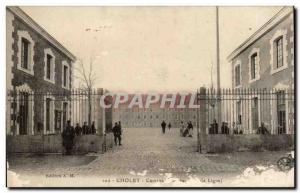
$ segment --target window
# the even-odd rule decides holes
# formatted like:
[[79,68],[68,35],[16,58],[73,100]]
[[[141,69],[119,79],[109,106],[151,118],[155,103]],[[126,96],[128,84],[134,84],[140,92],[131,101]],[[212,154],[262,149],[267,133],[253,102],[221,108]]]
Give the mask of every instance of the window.
[[67,70],[68,72],[68,67],[66,66],[64,66],[63,71],[63,86],[66,87],[67,87],[67,72],[68,74]]
[[276,68],[279,68],[283,66],[283,38],[282,36],[276,40],[276,45],[275,43],[276,47]]
[[239,86],[241,84],[241,80],[240,77],[241,79],[240,74],[240,65],[237,65],[235,68],[235,86]]
[[46,81],[54,84],[55,82],[55,56],[50,48],[48,48],[44,50],[44,80]]
[[65,61],[63,61],[62,64],[62,87],[66,89],[70,89],[70,69],[69,64]]
[[18,40],[17,44],[18,48],[17,57],[17,69],[31,75],[34,75],[33,66],[34,68],[34,59],[33,61],[34,55],[34,46],[35,44],[29,33],[26,31],[22,31],[18,30],[17,32]]
[[47,54],[46,70],[46,77],[47,79],[51,79],[51,67],[52,59],[53,59],[51,55]]
[[257,53],[254,53],[251,57],[251,78],[252,80],[257,78],[257,72],[258,60]]
[[271,69],[270,73],[271,75],[275,73],[279,72],[288,68],[288,63],[287,59],[288,55],[288,51],[287,44],[288,44],[287,37],[287,29],[285,28],[279,28],[281,29],[277,29],[270,40],[270,65]]
[[27,39],[23,38],[21,40],[21,67],[24,69],[29,70],[29,49],[30,43]]
[[285,92],[283,91],[281,91],[277,93],[277,113],[278,129],[278,134],[285,134],[286,132],[286,111],[285,96]]

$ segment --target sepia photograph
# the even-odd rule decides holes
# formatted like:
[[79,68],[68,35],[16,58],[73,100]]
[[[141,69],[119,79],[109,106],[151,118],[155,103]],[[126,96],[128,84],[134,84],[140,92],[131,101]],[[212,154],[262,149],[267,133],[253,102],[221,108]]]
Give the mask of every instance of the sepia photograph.
[[295,153],[296,135],[295,48],[296,44],[295,23],[296,8],[292,6],[82,6],[15,6],[6,5],[5,10],[6,68],[5,113],[6,164],[6,187],[11,188],[285,188],[294,189],[296,185]]

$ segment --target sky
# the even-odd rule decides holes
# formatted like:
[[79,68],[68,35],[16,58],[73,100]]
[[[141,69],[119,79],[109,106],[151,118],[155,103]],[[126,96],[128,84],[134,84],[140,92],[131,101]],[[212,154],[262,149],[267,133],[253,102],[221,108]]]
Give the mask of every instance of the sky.
[[[93,72],[98,76],[94,87],[104,88],[113,91],[140,92],[168,92],[193,91],[202,86],[216,86],[216,7],[210,7],[80,7],[20,7],[50,34],[61,43],[88,67],[90,60],[94,58]],[[226,57],[245,40],[278,12],[283,7],[219,7],[220,48],[221,88],[231,88],[231,65]],[[74,85],[80,85],[77,78]]]

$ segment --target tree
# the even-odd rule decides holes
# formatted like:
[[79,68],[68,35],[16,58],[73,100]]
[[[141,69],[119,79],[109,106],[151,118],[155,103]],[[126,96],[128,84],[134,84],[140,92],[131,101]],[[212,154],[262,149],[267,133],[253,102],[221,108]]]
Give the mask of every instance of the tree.
[[77,72],[79,74],[74,76],[82,83],[79,90],[87,92],[88,102],[88,125],[91,126],[92,108],[91,100],[92,96],[93,89],[96,81],[98,79],[96,74],[94,70],[93,72],[93,66],[95,63],[95,59],[91,57],[89,62],[88,71],[86,68],[82,59],[79,59],[78,62],[78,67],[74,67]]

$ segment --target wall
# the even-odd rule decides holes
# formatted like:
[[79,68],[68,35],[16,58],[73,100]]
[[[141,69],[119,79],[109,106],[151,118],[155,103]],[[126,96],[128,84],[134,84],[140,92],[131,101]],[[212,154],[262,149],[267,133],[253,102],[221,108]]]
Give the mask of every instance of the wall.
[[219,153],[229,152],[248,151],[259,151],[266,150],[273,151],[290,149],[294,149],[294,135],[258,135],[254,134],[242,135],[226,135],[219,134],[215,135],[202,135],[201,140],[202,150],[206,152]]
[[[62,139],[61,135],[19,135],[13,136],[7,135],[7,153],[61,153],[65,150],[62,145]],[[75,136],[75,145],[73,149],[74,153],[100,152],[104,151],[103,146],[104,140],[107,149],[113,147],[113,138],[111,133],[107,134],[105,140],[104,136],[98,135],[91,135]]]

